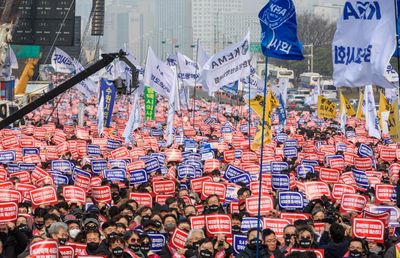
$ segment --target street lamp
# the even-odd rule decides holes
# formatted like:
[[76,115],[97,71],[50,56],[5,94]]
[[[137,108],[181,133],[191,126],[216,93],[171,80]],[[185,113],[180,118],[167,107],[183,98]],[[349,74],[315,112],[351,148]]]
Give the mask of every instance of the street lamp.
[[309,49],[310,47],[310,54],[308,55],[303,55],[306,57],[310,57],[310,60],[309,60],[311,64],[310,65],[310,69],[311,73],[313,73],[314,63],[313,56],[314,58],[314,48],[313,44],[308,44],[310,45],[303,45],[304,48],[308,47]]

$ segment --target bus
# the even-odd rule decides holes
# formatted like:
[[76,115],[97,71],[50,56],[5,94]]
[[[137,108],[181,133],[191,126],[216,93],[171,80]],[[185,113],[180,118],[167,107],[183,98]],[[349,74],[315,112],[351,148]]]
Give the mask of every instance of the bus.
[[317,85],[319,80],[320,80],[321,76],[319,73],[304,73],[300,74],[300,87],[305,88],[313,88]]
[[270,70],[270,77],[276,79],[286,78],[290,80],[289,81],[294,79],[294,72],[285,68],[277,68],[279,69]]

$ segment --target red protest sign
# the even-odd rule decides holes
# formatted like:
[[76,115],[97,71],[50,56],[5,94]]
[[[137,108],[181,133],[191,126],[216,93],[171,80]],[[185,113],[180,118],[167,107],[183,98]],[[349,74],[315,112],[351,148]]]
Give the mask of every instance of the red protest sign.
[[380,158],[385,161],[392,162],[395,158],[396,160],[396,148],[386,147],[382,147],[380,150]]
[[258,162],[258,158],[256,154],[253,152],[248,151],[244,151],[241,156],[241,158],[242,162],[246,163],[247,162]]
[[74,185],[81,188],[87,192],[89,191],[91,184],[91,178],[90,178],[87,176],[80,174],[76,174],[75,177]]
[[362,170],[371,170],[372,168],[372,159],[369,157],[356,157],[355,159],[354,157],[354,162],[355,168]]
[[202,229],[202,231],[205,227],[206,222],[205,221],[205,217],[204,215],[200,215],[198,216],[190,216],[189,220],[190,220],[191,225],[191,229]]
[[30,173],[27,171],[18,171],[20,172],[16,172],[12,174],[13,177],[17,177],[20,181],[20,183],[31,183],[31,178],[30,180],[31,176]]
[[152,207],[152,198],[151,194],[147,193],[139,193],[131,192],[129,196],[130,199],[133,199],[138,202],[139,206],[145,206]]
[[390,211],[388,211],[380,213],[374,213],[366,211],[364,211],[363,216],[365,218],[372,219],[376,219],[380,220],[384,223],[385,227],[388,227],[390,218]]
[[218,196],[221,201],[225,200],[225,197],[227,188],[225,184],[221,183],[207,182],[203,182],[201,195],[201,199],[205,200],[207,197],[214,194]]
[[51,240],[47,241],[44,241],[36,242],[31,245],[29,249],[29,255],[34,258],[47,257],[58,258],[58,245],[56,241],[52,241]]
[[261,202],[259,202],[259,200],[258,196],[246,198],[246,211],[253,215],[258,214],[258,210],[260,207],[260,210],[261,214],[265,214],[269,212],[270,210],[274,209],[273,199],[271,196],[267,195],[268,196],[261,196]]
[[[261,182],[261,196],[268,195],[269,195],[272,190],[272,183],[268,185],[268,183],[266,182]],[[250,182],[250,190],[253,196],[258,196],[259,192],[259,182]]]
[[35,145],[35,141],[34,137],[30,136],[23,136],[19,138],[19,143],[20,147],[24,148],[25,147],[34,147]]
[[365,206],[367,203],[367,199],[366,197],[359,194],[343,194],[340,206],[340,210],[342,211],[346,211],[351,212],[349,211],[361,212],[363,211]]
[[307,197],[308,200],[318,199],[324,195],[328,197],[328,199],[331,195],[330,189],[329,189],[328,185],[324,182],[314,181],[316,182],[306,182],[304,183],[305,193]]
[[23,200],[22,199],[21,193],[15,190],[0,188],[0,202],[12,202],[19,203]]
[[294,221],[299,220],[303,220],[310,219],[310,215],[309,214],[299,213],[284,212],[280,213],[280,218],[283,219],[290,221],[290,224],[294,224]]
[[204,162],[204,172],[206,173],[211,172],[216,169],[219,170],[220,168],[220,164],[219,160],[213,159],[209,159]]
[[235,160],[235,150],[227,150],[223,152],[224,154],[224,161],[228,163],[229,163]]
[[114,159],[130,159],[130,155],[128,149],[125,147],[120,147],[110,152],[110,156]]
[[163,180],[161,181],[153,181],[153,190],[155,194],[174,194],[176,191],[176,186],[174,181],[170,180]]
[[47,205],[54,204],[58,202],[56,191],[53,187],[49,186],[45,186],[47,187],[43,187],[31,190],[30,193],[32,203],[34,206]]
[[63,196],[66,202],[77,202],[82,203],[80,204],[86,203],[86,194],[85,190],[79,187],[75,186],[63,186]]
[[329,162],[330,167],[333,169],[343,170],[345,167],[345,160],[341,158],[336,158],[334,159],[330,159]]
[[111,191],[110,186],[106,185],[104,186],[96,186],[92,187],[92,195],[93,199],[97,202],[111,203]]
[[291,223],[290,221],[286,219],[268,218],[264,218],[263,220],[263,224],[264,228],[269,228],[273,230],[278,238],[284,237],[283,236],[284,228]]
[[[175,196],[172,194],[158,194],[157,196],[156,194],[155,201],[155,202],[161,205],[164,205],[166,201],[167,198]],[[186,197],[188,196],[184,196],[182,197]]]
[[5,222],[14,221],[17,219],[18,213],[18,207],[16,203],[14,202],[9,202],[5,203],[0,203],[0,222]]
[[31,178],[33,182],[35,182],[40,179],[44,177],[49,176],[49,173],[45,170],[41,168],[36,166],[34,170],[31,173]]
[[202,191],[203,183],[204,182],[211,182],[213,181],[211,177],[210,176],[206,176],[204,177],[194,178],[190,180],[191,191],[200,193]]
[[340,175],[340,171],[337,169],[332,168],[328,168],[322,167],[320,170],[320,179],[322,182],[331,183],[336,183],[339,181]]
[[394,185],[384,184],[376,184],[375,187],[375,203],[390,202],[392,201],[392,199],[395,187]]
[[170,242],[172,245],[174,247],[178,249],[182,249],[186,246],[186,242],[188,237],[189,232],[176,228],[170,240]]
[[333,198],[337,200],[342,199],[342,195],[346,193],[353,194],[357,193],[356,192],[356,188],[354,186],[340,183],[338,183],[333,185],[332,196]]
[[31,200],[30,199],[30,191],[37,188],[37,187],[31,184],[20,183],[16,183],[15,186],[15,190],[19,191],[21,194],[23,198]]
[[208,235],[223,234],[227,235],[231,234],[231,220],[230,216],[218,214],[219,215],[209,215],[205,216],[206,227],[206,231]]
[[370,241],[374,241],[378,242],[383,243],[384,239],[384,232],[385,228],[384,224],[381,220],[375,219],[357,218],[353,218],[352,225],[352,231],[353,237],[365,238]]
[[68,246],[66,245],[64,246],[60,246],[58,249],[59,253],[61,254],[61,258],[74,258],[75,256],[74,248],[72,246]]

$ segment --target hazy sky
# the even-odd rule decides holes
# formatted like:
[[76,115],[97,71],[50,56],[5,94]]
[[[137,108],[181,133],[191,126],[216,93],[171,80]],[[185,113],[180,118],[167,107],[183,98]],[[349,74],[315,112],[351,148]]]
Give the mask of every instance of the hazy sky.
[[[344,0],[294,0],[294,1],[296,5],[296,9],[300,11],[307,10],[311,10],[313,9],[313,5],[323,4],[324,5],[338,4],[342,4],[346,1]],[[263,6],[269,1],[267,0],[245,0],[246,4],[244,7],[245,11],[249,11],[249,12],[260,9]]]

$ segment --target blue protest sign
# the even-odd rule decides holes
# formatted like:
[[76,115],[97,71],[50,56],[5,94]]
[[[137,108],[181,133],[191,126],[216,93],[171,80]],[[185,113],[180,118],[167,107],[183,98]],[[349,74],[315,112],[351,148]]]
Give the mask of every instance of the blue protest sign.
[[15,163],[9,163],[7,166],[7,171],[10,173],[19,172],[21,170],[19,164]]
[[193,154],[193,151],[186,151],[182,152],[182,155],[183,159],[187,159],[189,156]]
[[243,124],[241,125],[240,126],[240,132],[244,133],[248,133],[248,125],[247,124]]
[[116,93],[116,89],[113,82],[103,79],[101,79],[100,86],[100,91],[102,95],[103,97],[104,95],[104,117],[105,125],[106,127],[110,127],[111,120],[115,101]]
[[51,168],[52,170],[56,170],[61,171],[67,173],[72,171],[72,165],[70,161],[66,160],[54,160],[52,161],[51,162]]
[[130,174],[130,184],[139,184],[148,182],[148,176],[146,170],[142,169],[140,170],[133,170],[129,172]]
[[234,235],[233,236],[233,248],[234,252],[236,255],[242,252],[245,248],[247,244],[247,237],[246,235],[236,234]]
[[123,142],[119,141],[107,139],[107,150],[114,150],[120,147],[121,147],[122,143]]
[[87,146],[87,152],[89,156],[100,156],[101,154],[101,150],[99,145],[89,144]]
[[182,164],[177,167],[177,174],[179,179],[188,178],[194,178],[196,175],[196,168],[192,165]]
[[155,172],[160,169],[160,165],[158,159],[154,158],[150,158],[145,161],[145,171],[146,169],[147,173],[150,173]]
[[166,156],[164,154],[160,153],[152,153],[151,152],[150,157],[158,159],[158,160],[160,164],[160,165],[165,164]]
[[347,147],[347,145],[343,143],[337,143],[336,146],[336,151],[338,151],[345,152]]
[[183,163],[187,165],[191,165],[195,167],[197,169],[202,169],[202,163],[200,161],[196,160],[185,160]]
[[358,149],[358,155],[362,157],[374,157],[374,153],[373,151],[368,145],[361,143]]
[[151,136],[156,137],[162,137],[164,133],[163,129],[151,129],[150,134]]
[[92,160],[90,161],[91,165],[91,169],[93,173],[98,174],[103,173],[101,172],[105,169],[107,169],[107,160]]
[[8,150],[6,151],[0,151],[0,163],[8,163],[12,162],[16,160],[16,156],[15,151]]
[[116,181],[123,182],[126,177],[126,173],[125,169],[105,169],[103,172],[103,176],[110,182],[118,182]]
[[125,169],[127,165],[128,162],[125,160],[109,160],[109,167],[114,168]]
[[91,173],[85,171],[76,167],[73,168],[72,178],[75,182],[75,176],[78,174],[91,178]]
[[347,131],[345,132],[346,138],[351,138],[356,136],[355,131]]
[[360,170],[353,168],[352,167],[352,171],[354,179],[358,187],[364,189],[368,189],[369,185],[368,178],[365,172],[365,171]]
[[184,161],[199,161],[201,164],[200,160],[201,162],[201,154],[199,153],[190,153],[190,154],[185,157],[184,156]]
[[315,167],[313,166],[319,166],[319,162],[315,160],[307,160],[303,159],[301,162],[302,165],[307,165]]
[[283,151],[284,157],[289,158],[296,158],[298,154],[297,148],[295,147],[284,147]]
[[237,185],[228,184],[226,189],[225,202],[226,204],[232,202],[238,202],[238,200],[237,191],[241,188]]
[[23,156],[30,155],[40,155],[40,151],[39,148],[32,148],[24,147],[26,148],[22,148],[22,154]]
[[296,167],[297,177],[300,178],[305,178],[307,173],[315,173],[314,168],[313,166],[307,165],[299,165]]
[[[255,217],[244,217],[242,220],[241,226],[241,230],[243,233],[247,233],[249,229],[253,228],[257,228],[257,218]],[[263,225],[262,220],[259,221],[260,228],[262,231]]]
[[294,139],[290,139],[292,140],[286,140],[284,144],[284,147],[298,147],[298,141]]
[[242,154],[242,150],[238,149],[236,149],[235,152],[235,159],[241,159]]
[[200,177],[204,176],[203,175],[203,170],[202,169],[198,169],[196,168],[195,174],[195,178]]
[[55,184],[56,185],[58,186],[63,185],[67,185],[69,184],[69,180],[68,176],[56,174],[53,174],[52,177]]
[[162,248],[164,247],[166,243],[166,239],[164,235],[162,234],[160,234],[148,233],[148,235],[151,239],[151,245],[150,250],[155,253],[161,252]]
[[223,133],[232,133],[233,132],[233,128],[229,126],[222,126],[220,130],[222,134]]
[[290,183],[289,178],[289,176],[285,174],[272,174],[272,188],[275,190],[289,190]]
[[228,165],[228,167],[226,169],[224,176],[227,180],[229,180],[234,177],[244,174],[246,174],[247,173],[243,170],[236,167],[232,165]]
[[285,133],[281,133],[277,134],[275,138],[281,143],[283,143],[288,139],[288,135]]
[[267,173],[265,172],[271,173],[272,171],[271,164],[269,163],[267,164],[263,163],[261,167],[261,172],[263,173]]
[[272,161],[271,164],[271,169],[272,173],[279,173],[283,171],[288,170],[289,167],[287,162],[280,162]]
[[240,182],[245,184],[247,186],[250,184],[251,180],[251,178],[249,174],[247,173],[246,173],[230,178],[229,181],[236,184],[236,183]]
[[189,149],[193,149],[197,148],[197,142],[194,140],[188,139],[184,141],[184,147]]
[[291,210],[298,209],[303,209],[304,205],[304,202],[302,194],[298,192],[287,191],[283,191],[278,193],[278,199],[279,205],[281,209]]
[[333,159],[344,159],[343,155],[327,155],[325,158],[325,159],[328,164],[330,160]]
[[33,171],[35,169],[36,165],[37,164],[31,163],[21,163],[19,164],[19,168],[20,170]]

